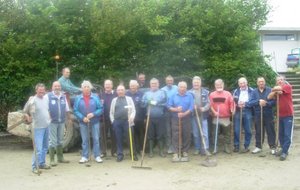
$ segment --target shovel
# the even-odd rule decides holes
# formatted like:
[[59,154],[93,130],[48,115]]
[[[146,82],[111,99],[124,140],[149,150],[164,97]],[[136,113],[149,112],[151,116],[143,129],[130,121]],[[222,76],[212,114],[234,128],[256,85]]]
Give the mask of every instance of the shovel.
[[217,164],[217,160],[212,158],[211,159],[211,155],[207,149],[207,146],[205,142],[204,137],[202,130],[202,118],[200,121],[197,109],[197,108],[196,104],[194,110],[195,108],[196,117],[200,133],[201,139],[202,144],[205,151],[206,158],[201,164],[202,166],[209,167],[215,167]]
[[242,121],[243,113],[243,109],[241,106],[240,111],[240,124],[239,139],[239,152],[242,153],[242,147],[241,149],[242,145],[242,131],[243,125],[242,127],[243,123]]
[[146,169],[150,170],[153,168],[149,167],[143,166],[144,157],[145,153],[145,149],[147,137],[147,134],[149,126],[149,121],[150,115],[151,105],[149,105],[148,110],[146,124],[145,133],[143,147],[142,153],[141,164],[140,166],[132,166],[132,168],[139,169]]
[[276,99],[276,126],[275,130],[276,134],[275,143],[276,149],[276,153],[279,152],[279,142],[278,144],[279,140],[279,108],[280,110],[279,101],[279,95],[277,92]]

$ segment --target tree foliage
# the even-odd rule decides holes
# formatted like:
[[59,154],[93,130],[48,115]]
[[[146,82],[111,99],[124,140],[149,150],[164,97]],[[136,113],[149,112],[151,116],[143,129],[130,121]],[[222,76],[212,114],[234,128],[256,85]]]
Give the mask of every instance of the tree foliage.
[[49,86],[56,77],[56,65],[54,57],[58,53],[61,58],[58,64],[59,70],[66,66],[72,67],[72,78],[77,84],[84,79],[88,79],[95,83],[100,83],[106,78],[112,78],[117,82],[134,78],[136,72],[145,72],[149,77],[154,76],[161,78],[170,73],[178,78],[199,75],[203,77],[205,85],[211,87],[216,78],[224,79],[228,88],[234,88],[238,76],[246,76],[252,85],[258,75],[266,77],[269,82],[274,76],[261,54],[259,47],[259,40],[258,29],[265,23],[269,8],[264,0],[146,0],[0,0],[0,62],[1,66],[0,77],[1,126],[5,125],[7,111],[12,111],[21,107],[33,90],[33,86],[38,82],[44,82]]

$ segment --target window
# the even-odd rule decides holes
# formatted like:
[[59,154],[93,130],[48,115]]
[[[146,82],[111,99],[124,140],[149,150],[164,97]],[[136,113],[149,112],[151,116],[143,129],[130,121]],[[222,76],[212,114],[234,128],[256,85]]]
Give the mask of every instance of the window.
[[264,34],[263,39],[264,37],[264,41],[295,41],[296,39],[295,34]]

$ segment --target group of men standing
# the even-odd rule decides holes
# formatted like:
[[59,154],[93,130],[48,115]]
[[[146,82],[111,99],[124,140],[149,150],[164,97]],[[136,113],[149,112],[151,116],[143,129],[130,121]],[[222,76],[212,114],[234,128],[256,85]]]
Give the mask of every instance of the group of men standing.
[[[73,111],[79,121],[82,141],[82,157],[78,163],[84,163],[89,161],[91,154],[89,147],[91,147],[89,139],[91,132],[93,141],[93,152],[96,162],[101,163],[103,157],[107,156],[107,141],[110,136],[111,154],[119,162],[124,159],[123,146],[124,139],[132,144],[132,159],[137,161],[146,141],[148,145],[149,157],[154,157],[154,147],[158,146],[159,156],[165,157],[165,147],[168,154],[173,154],[172,162],[189,161],[188,153],[192,141],[194,145],[194,154],[206,154],[210,149],[211,145],[214,145],[213,153],[217,153],[217,146],[218,134],[222,132],[224,139],[224,153],[239,152],[248,153],[252,135],[252,121],[254,116],[255,126],[255,136],[256,142],[253,154],[261,152],[264,138],[264,132],[267,132],[269,146],[273,155],[277,146],[274,124],[274,116],[273,109],[276,105],[275,98],[279,104],[279,139],[282,150],[278,153],[281,161],[286,159],[291,141],[293,122],[292,87],[285,82],[282,76],[277,76],[277,85],[273,88],[267,87],[263,77],[257,77],[257,88],[253,89],[249,87],[246,78],[242,77],[238,81],[239,86],[232,94],[224,89],[224,81],[218,78],[215,82],[215,89],[212,93],[202,86],[201,77],[195,76],[192,80],[192,89],[188,90],[186,81],[179,81],[178,86],[174,84],[174,79],[170,75],[166,77],[166,86],[159,88],[159,81],[155,78],[150,79],[149,88],[146,87],[145,74],[140,74],[137,80],[131,80],[127,92],[124,84],[118,85],[115,92],[113,88],[113,82],[105,79],[103,92],[98,94],[91,93],[93,85],[88,81],[84,81],[79,89],[73,85],[69,79],[70,69],[64,68],[62,77],[52,85],[52,91],[46,94],[44,85],[39,83],[36,87],[36,95],[29,99],[24,108],[27,122],[33,120],[34,143],[36,148],[37,156],[33,156],[32,168],[34,173],[38,173],[38,169],[49,169],[45,162],[45,157],[48,150],[48,138],[50,130],[50,146],[49,150],[51,166],[57,166],[53,156],[57,153],[57,161],[61,163],[69,163],[62,156],[62,142],[64,125],[70,109],[68,102],[74,103]],[[241,145],[241,132],[244,128],[245,135],[244,146]],[[210,118],[213,123],[209,127]],[[75,97],[76,92],[81,94]],[[66,92],[69,99],[62,91]],[[234,139],[232,144],[233,132]]]

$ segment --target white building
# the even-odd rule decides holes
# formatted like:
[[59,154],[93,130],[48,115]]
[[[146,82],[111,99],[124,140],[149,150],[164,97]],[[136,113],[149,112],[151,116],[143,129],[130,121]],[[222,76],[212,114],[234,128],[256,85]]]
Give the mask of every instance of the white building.
[[300,48],[300,27],[263,27],[260,29],[261,39],[261,48],[263,52],[264,55],[269,55],[270,57],[269,64],[273,69],[274,71],[279,72],[286,72],[287,70],[286,62],[287,56],[291,51],[292,49],[296,48]]

